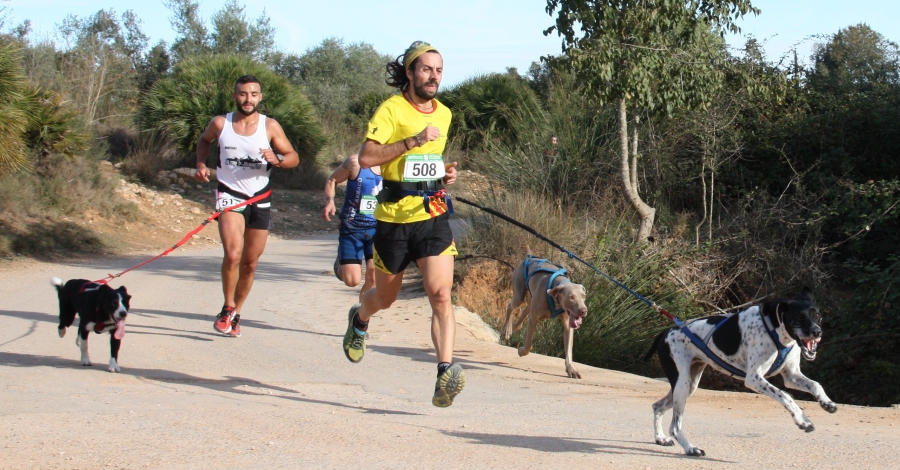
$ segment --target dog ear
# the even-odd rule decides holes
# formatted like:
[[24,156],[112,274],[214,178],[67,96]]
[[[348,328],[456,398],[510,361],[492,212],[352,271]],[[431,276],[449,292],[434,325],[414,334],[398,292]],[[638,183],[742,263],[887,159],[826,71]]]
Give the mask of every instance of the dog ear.
[[561,289],[562,286],[557,286],[553,288],[548,290],[547,289],[547,293],[551,298],[554,305],[550,306],[555,310],[563,309],[561,304],[560,306],[556,296]]
[[812,291],[808,286],[804,286],[799,299],[800,300],[808,302],[814,304],[816,303]]

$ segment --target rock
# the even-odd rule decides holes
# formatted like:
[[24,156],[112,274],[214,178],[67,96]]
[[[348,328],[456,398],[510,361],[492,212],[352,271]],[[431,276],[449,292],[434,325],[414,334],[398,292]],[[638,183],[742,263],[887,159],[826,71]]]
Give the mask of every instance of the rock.
[[190,212],[193,214],[199,214],[201,213],[200,209],[194,207],[190,209]]
[[[178,168],[173,170],[173,174],[177,175],[177,178],[187,182],[197,182],[194,178],[194,174],[196,173],[196,169],[186,167]],[[209,178],[211,182],[216,180],[216,170],[210,167],[210,174]]]
[[475,338],[479,340],[491,342],[499,342],[500,334],[484,322],[480,316],[470,311],[464,307],[454,305],[453,310],[457,325],[471,334]]

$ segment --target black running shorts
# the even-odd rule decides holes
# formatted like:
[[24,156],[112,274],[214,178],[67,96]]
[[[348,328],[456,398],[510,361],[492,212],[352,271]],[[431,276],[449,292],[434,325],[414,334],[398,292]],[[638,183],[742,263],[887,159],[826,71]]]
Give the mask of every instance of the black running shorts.
[[378,221],[374,238],[374,264],[377,269],[388,274],[397,274],[405,270],[409,263],[424,257],[447,255],[456,256],[458,253],[455,246],[449,223],[449,214],[445,213],[435,218],[411,223],[395,223]]
[[251,205],[245,206],[242,215],[244,216],[245,224],[245,228],[250,228],[262,230],[268,230],[270,225],[270,207],[263,208],[259,208],[256,203]]

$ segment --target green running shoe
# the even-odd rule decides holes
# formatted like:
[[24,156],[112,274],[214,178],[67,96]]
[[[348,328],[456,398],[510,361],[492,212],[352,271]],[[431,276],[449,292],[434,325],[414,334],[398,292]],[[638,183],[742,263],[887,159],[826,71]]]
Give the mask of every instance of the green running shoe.
[[357,363],[361,361],[365,353],[365,345],[368,334],[359,335],[354,327],[353,322],[354,316],[356,316],[361,304],[355,304],[349,311],[348,326],[343,341],[343,349],[347,358],[353,363]]
[[448,407],[452,405],[454,399],[463,389],[465,385],[465,375],[462,368],[459,364],[452,364],[445,372],[438,377],[435,387],[434,398],[433,396],[432,404],[437,407]]

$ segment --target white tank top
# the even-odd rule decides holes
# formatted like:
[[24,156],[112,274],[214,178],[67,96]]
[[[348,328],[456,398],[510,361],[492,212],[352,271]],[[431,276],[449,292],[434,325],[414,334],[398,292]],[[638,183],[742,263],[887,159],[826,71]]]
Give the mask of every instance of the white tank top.
[[[233,128],[233,112],[225,115],[226,122],[218,139],[218,144],[220,155],[217,167],[218,190],[245,199],[261,194],[269,189],[270,181],[271,165],[261,156],[259,148],[268,149],[270,145],[266,129],[266,116],[260,114],[256,132],[250,136],[243,136],[236,133]],[[258,203],[258,207],[269,207],[270,203],[269,197]]]

